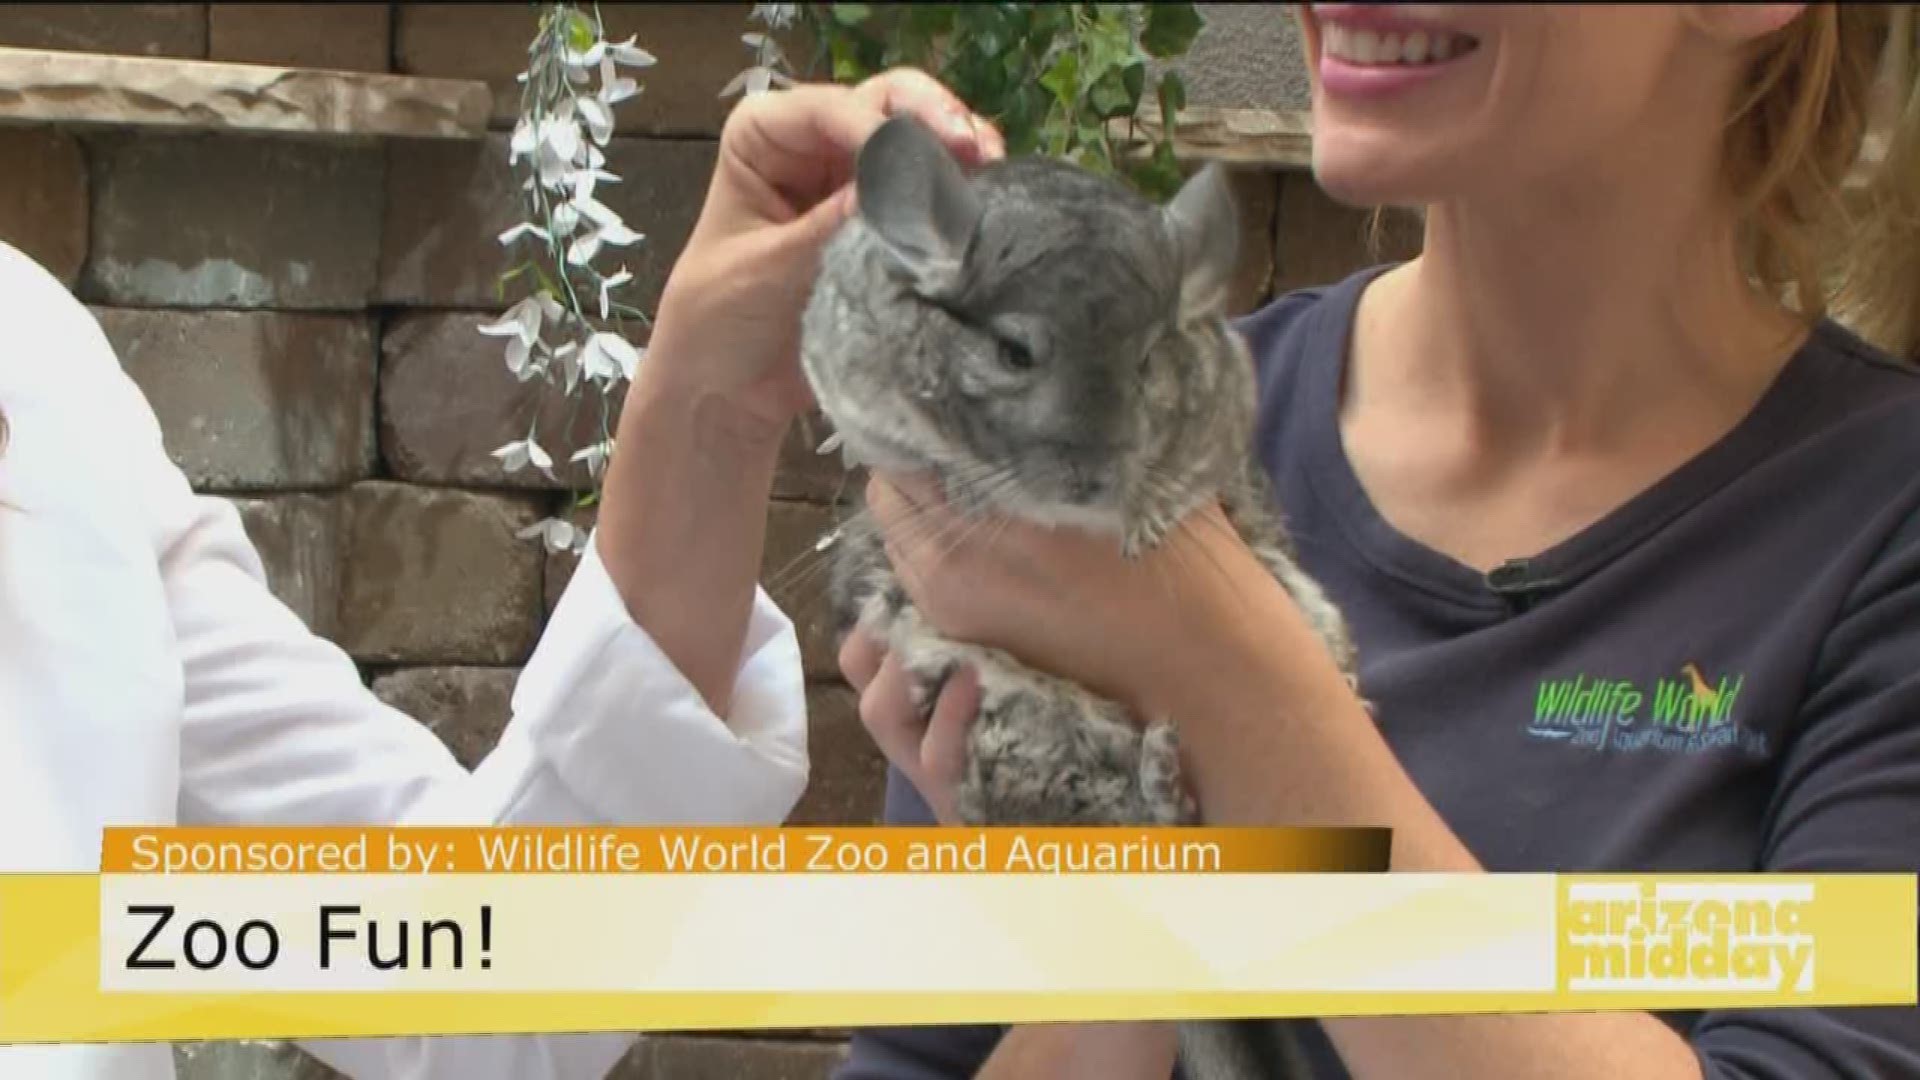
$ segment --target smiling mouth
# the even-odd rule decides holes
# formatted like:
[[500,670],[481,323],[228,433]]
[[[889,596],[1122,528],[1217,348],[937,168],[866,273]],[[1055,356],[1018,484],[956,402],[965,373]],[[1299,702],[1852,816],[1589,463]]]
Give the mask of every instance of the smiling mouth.
[[1438,64],[1465,55],[1478,47],[1477,40],[1467,35],[1439,29],[1392,30],[1387,31],[1345,26],[1329,22],[1322,25],[1321,46],[1323,55],[1351,65],[1370,67],[1400,67]]

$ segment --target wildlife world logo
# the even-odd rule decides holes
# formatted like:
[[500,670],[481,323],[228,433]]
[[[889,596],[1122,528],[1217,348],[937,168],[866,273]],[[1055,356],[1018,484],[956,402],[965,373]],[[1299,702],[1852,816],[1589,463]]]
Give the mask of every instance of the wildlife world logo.
[[1542,681],[1537,689],[1534,715],[1525,733],[1542,741],[1561,741],[1575,747],[1632,752],[1694,753],[1730,747],[1761,757],[1769,751],[1765,733],[1742,728],[1738,722],[1743,673],[1710,677],[1697,663],[1687,662],[1673,675],[1656,678],[1650,685],[1635,680],[1604,678],[1584,674]]
[[1618,882],[1565,882],[1559,914],[1559,967],[1561,988],[1574,991],[1726,991],[1805,996],[1815,991],[1814,883]]

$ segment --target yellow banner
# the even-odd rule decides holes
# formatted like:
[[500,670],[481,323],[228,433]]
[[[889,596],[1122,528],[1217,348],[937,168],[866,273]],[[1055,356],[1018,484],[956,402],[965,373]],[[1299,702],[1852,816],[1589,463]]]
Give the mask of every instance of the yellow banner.
[[1384,828],[1288,829],[1237,827],[1200,828],[596,827],[482,827],[281,827],[109,828],[104,832],[101,868],[106,873],[1079,873],[1237,873],[1385,871],[1391,836]]
[[[981,869],[770,869],[751,860],[709,868],[488,871],[460,865],[455,855],[496,830],[365,830],[369,850],[390,840],[442,845],[443,869],[396,874],[390,862],[299,872],[258,869],[137,872],[108,845],[107,874],[0,876],[0,1043],[789,1027],[968,1022],[1915,1004],[1917,924],[1914,875],[1591,876],[1174,870],[1009,869],[995,856]],[[1284,863],[1251,837],[1221,867]],[[861,829],[823,831],[857,846],[872,840],[903,859],[913,850]],[[644,846],[712,830],[606,831]],[[569,851],[598,832],[527,830]],[[125,836],[129,859],[139,835],[188,844],[206,836],[160,829]],[[1019,831],[995,831],[988,852],[1014,851]],[[824,830],[743,830],[765,842]],[[297,841],[296,834],[223,834],[227,840]],[[984,834],[954,829],[950,840],[964,849]]]

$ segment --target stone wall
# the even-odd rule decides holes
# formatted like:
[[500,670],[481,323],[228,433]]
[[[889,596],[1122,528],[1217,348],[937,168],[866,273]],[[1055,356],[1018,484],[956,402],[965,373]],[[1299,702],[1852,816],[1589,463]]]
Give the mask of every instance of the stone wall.
[[[315,628],[355,656],[372,691],[431,726],[468,765],[485,755],[506,719],[510,689],[572,567],[569,558],[549,558],[513,532],[568,501],[560,482],[500,473],[487,451],[522,433],[531,410],[557,409],[508,377],[497,344],[472,330],[502,304],[493,289],[503,259],[493,237],[518,218],[502,133],[480,143],[315,141],[254,136],[0,127],[0,236],[45,263],[90,305],[159,416],[170,452],[199,490],[233,498],[264,557],[274,590]],[[495,128],[509,127],[533,13],[526,4],[0,5],[0,44],[484,79],[496,88]],[[633,266],[650,307],[698,211],[726,106],[715,92],[748,58],[739,41],[747,5],[603,6],[611,24],[662,57],[624,113],[611,161],[622,180],[607,200],[649,237]],[[860,732],[853,695],[839,680],[811,551],[847,478],[810,450],[820,431],[795,431],[777,483],[765,579],[800,627],[810,682],[815,778],[793,820],[804,823],[869,823],[879,812],[883,765]],[[1249,310],[1276,290],[1328,280],[1364,263],[1362,214],[1333,207],[1304,174],[1252,172],[1235,178],[1247,212],[1245,254],[1236,303]],[[1186,65],[1197,104],[1296,107],[1304,101],[1291,21],[1281,9],[1202,5],[1215,21]],[[623,1078],[821,1078],[841,1051],[832,1034],[739,1035],[647,1039],[614,1074]],[[289,1047],[240,1042],[183,1047],[178,1055],[186,1080],[318,1080],[331,1074]]]

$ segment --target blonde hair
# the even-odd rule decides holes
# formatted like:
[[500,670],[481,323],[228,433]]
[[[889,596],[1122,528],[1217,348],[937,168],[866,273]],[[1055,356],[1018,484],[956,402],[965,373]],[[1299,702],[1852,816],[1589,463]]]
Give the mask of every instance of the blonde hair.
[[[1920,362],[1920,20],[1914,3],[1890,4],[1811,4],[1790,23],[1760,42],[1726,129],[1724,174],[1741,209],[1738,244],[1744,268],[1755,284],[1810,324],[1831,313],[1880,348],[1902,358]],[[1407,219],[1382,206],[1369,215],[1367,244],[1376,259],[1389,250],[1418,252],[1418,209]]]
[[1744,267],[1755,283],[1809,323],[1831,313],[1880,347],[1903,358],[1920,359],[1920,80],[1914,68],[1914,4],[1811,4],[1793,21],[1761,42],[1726,128],[1724,175],[1741,208],[1739,246]]

